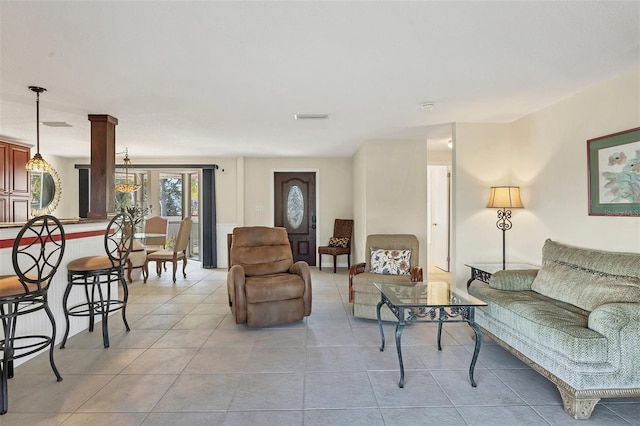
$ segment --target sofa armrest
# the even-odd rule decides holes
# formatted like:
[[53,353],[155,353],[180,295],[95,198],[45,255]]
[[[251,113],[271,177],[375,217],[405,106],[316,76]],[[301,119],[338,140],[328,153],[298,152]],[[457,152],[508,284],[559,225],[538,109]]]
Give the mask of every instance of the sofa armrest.
[[489,286],[496,289],[510,291],[522,291],[531,290],[531,286],[537,274],[538,269],[529,269],[527,270],[503,270],[495,272],[491,277],[489,282]]
[[229,304],[236,323],[237,324],[246,323],[247,317],[247,308],[245,288],[245,273],[243,267],[239,265],[234,265],[229,269],[227,277],[227,284],[229,300]]
[[640,350],[640,303],[607,303],[599,306],[590,313],[588,320],[588,327],[608,337],[614,334],[618,334],[622,333],[629,334],[633,334],[638,342],[637,346]]
[[637,373],[640,369],[640,303],[610,303],[599,306],[590,313],[588,320],[588,327],[606,337],[608,342],[608,359],[615,364],[620,364],[618,368],[620,380],[625,379],[634,383],[634,387],[640,387],[640,380]]
[[295,274],[299,276],[303,279],[304,283],[303,301],[305,312],[304,316],[308,316],[311,314],[312,300],[312,295],[311,278],[309,265],[304,261],[298,261],[291,266],[289,270],[290,274]]
[[358,274],[366,272],[365,271],[366,263],[362,262],[362,263],[355,264],[350,267],[349,272],[349,303],[353,303],[354,299],[353,288],[353,277]]
[[421,267],[420,266],[416,266],[412,268],[411,273],[411,281],[414,282],[422,282],[423,280],[423,271]]

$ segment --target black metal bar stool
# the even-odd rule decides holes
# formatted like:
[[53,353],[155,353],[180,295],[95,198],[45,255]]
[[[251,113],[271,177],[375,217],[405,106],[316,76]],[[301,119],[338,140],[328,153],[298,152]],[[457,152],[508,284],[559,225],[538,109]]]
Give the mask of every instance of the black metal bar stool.
[[[65,233],[59,221],[54,216],[46,215],[33,218],[25,224],[18,234],[13,244],[12,259],[15,275],[0,276],[0,317],[2,321],[4,336],[0,342],[0,350],[2,354],[0,394],[0,414],[5,414],[8,409],[8,379],[13,377],[13,364],[15,359],[36,353],[49,346],[49,358],[52,369],[58,381],[63,380],[55,365],[53,357],[56,331],[56,324],[52,313],[48,305],[47,291],[62,259],[65,247]],[[51,335],[38,335],[16,336],[16,323],[19,316],[35,312],[41,310],[45,311],[52,327]]]
[[[111,312],[121,310],[123,322],[128,332],[130,329],[126,319],[126,308],[128,297],[128,289],[125,277],[125,269],[128,257],[132,249],[133,239],[133,219],[128,213],[120,213],[113,217],[105,231],[104,244],[106,255],[85,257],[73,260],[67,265],[68,275],[68,282],[63,297],[63,307],[66,323],[66,330],[60,348],[64,348],[68,337],[70,326],[69,316],[89,317],[89,332],[94,330],[94,320],[96,315],[101,317],[102,325],[103,343],[105,348],[109,348],[108,317]],[[72,306],[68,306],[68,298],[73,287],[81,287],[84,291],[86,301]],[[112,295],[112,286],[113,282],[122,284],[123,298],[118,300],[118,294]]]

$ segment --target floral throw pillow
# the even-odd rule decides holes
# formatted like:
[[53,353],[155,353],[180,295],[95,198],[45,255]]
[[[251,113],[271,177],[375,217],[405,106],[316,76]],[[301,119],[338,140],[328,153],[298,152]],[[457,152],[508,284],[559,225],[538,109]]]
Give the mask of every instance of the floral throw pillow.
[[410,274],[410,268],[411,250],[383,249],[371,248],[371,263],[370,272],[375,273],[389,275],[403,275]]
[[348,248],[349,238],[343,238],[331,237],[328,245],[329,247]]

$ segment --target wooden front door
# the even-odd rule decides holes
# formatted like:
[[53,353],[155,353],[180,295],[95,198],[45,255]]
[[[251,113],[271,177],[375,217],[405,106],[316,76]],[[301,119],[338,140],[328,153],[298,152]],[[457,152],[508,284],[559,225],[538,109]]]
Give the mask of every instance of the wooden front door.
[[294,262],[302,260],[307,262],[311,266],[315,266],[316,252],[316,201],[315,172],[275,172],[274,177],[274,226],[287,228],[289,240],[292,248]]

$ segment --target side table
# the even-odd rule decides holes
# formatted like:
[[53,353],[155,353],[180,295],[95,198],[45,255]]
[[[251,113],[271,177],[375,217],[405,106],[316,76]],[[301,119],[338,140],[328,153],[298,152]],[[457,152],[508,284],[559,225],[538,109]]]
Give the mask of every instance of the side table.
[[[503,270],[501,263],[470,263],[464,265],[471,268],[471,276],[467,283],[467,289],[470,285],[476,279],[483,282],[488,283],[491,277],[495,272]],[[507,263],[505,270],[516,270],[539,269],[539,266],[525,263]]]

